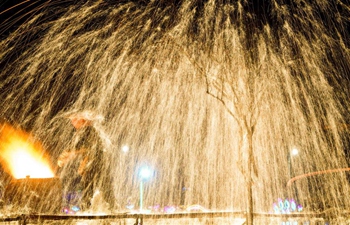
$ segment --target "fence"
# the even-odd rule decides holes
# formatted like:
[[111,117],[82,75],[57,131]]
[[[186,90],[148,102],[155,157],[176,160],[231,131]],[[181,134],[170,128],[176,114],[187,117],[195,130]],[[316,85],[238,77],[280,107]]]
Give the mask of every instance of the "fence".
[[[245,212],[193,212],[191,213],[157,214],[141,214],[123,213],[111,215],[51,215],[27,214],[5,217],[0,218],[0,224],[17,224],[21,225],[40,224],[92,224],[134,225],[159,225],[170,224],[195,225],[200,224],[208,225],[212,224],[229,225],[243,225],[245,222]],[[333,214],[327,213],[309,213],[287,214],[272,214],[254,213],[254,224],[275,225],[335,225],[350,224],[350,213]]]

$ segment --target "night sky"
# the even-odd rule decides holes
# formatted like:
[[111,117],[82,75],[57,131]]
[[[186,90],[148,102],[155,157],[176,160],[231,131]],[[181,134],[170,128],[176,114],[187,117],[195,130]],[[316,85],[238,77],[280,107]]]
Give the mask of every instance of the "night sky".
[[[12,31],[27,20],[32,16],[44,11],[46,12],[42,21],[53,20],[58,17],[60,13],[64,13],[67,7],[72,4],[84,4],[87,0],[34,0],[0,0],[0,38],[3,39]],[[255,29],[259,30],[264,24],[268,24],[272,27],[278,29],[278,19],[270,12],[272,0],[250,0],[242,6],[250,11],[256,16],[253,18],[245,18],[244,23],[254,24]],[[315,10],[320,18],[324,18],[323,23],[327,26],[330,33],[334,33],[334,24],[341,24],[344,29],[339,29],[347,44],[350,48],[350,12],[349,8],[350,4],[350,0],[341,0],[337,1],[333,1],[334,6],[343,18],[341,18],[342,22],[339,23],[339,18],[330,18],[330,16],[321,14],[323,10],[315,8]],[[158,0],[160,1],[155,1],[158,7],[162,8],[169,7],[173,8],[173,12],[177,11],[183,0]],[[153,4],[152,1],[140,0],[105,0],[106,5],[116,5],[127,2],[133,2],[141,6],[147,4]],[[292,13],[298,13],[298,7],[302,6],[303,1],[296,3],[298,1],[286,0],[280,0],[279,3],[287,6]],[[194,6],[199,9],[208,1],[198,0],[196,1],[192,1]],[[318,5],[314,3],[315,7]],[[233,2],[238,2],[234,0]]]
[[27,20],[30,16],[31,15],[36,12],[38,6],[40,7],[45,1],[42,0],[36,1],[10,0],[2,0],[0,3],[0,33],[2,38],[8,35],[11,31],[15,30],[18,26]]

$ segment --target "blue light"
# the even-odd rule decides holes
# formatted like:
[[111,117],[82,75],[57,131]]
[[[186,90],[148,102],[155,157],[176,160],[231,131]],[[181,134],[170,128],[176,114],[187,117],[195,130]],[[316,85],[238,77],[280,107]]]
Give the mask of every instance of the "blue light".
[[77,206],[72,206],[71,209],[75,212],[79,211],[81,209]]
[[141,179],[145,179],[143,180],[150,178],[152,174],[151,168],[150,170],[149,168],[145,166],[146,167],[142,167],[140,170],[139,174]]

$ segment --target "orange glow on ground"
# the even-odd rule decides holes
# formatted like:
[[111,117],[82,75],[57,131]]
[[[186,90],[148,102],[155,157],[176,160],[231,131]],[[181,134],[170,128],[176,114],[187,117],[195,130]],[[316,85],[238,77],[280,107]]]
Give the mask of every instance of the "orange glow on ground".
[[43,153],[43,149],[40,143],[34,141],[30,135],[7,124],[0,125],[0,142],[1,162],[8,171],[10,173],[17,179],[24,178],[29,175],[32,178],[49,178],[54,177],[54,174],[47,159]]

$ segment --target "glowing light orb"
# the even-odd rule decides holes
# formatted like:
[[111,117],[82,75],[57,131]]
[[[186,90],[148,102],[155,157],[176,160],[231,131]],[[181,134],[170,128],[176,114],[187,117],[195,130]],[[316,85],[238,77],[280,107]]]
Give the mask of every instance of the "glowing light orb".
[[140,174],[141,179],[147,179],[151,177],[152,173],[151,169],[147,167],[142,167],[140,170],[139,176]]

